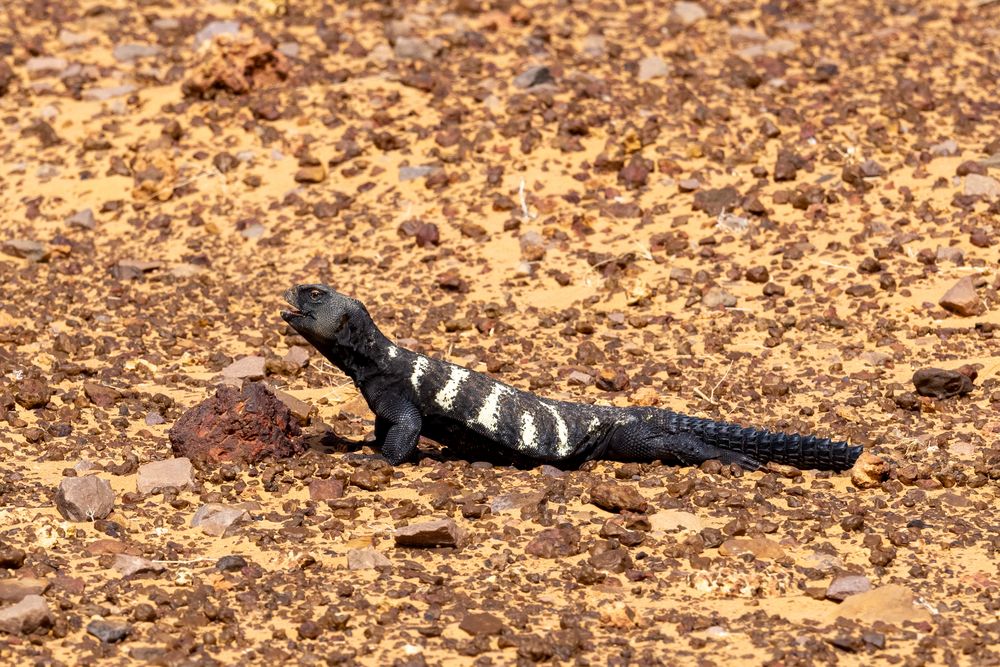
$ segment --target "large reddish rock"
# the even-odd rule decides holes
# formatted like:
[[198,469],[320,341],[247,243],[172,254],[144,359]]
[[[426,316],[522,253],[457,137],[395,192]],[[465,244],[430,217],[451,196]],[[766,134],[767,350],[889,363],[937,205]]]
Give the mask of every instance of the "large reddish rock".
[[298,440],[300,429],[287,406],[277,399],[266,385],[259,383],[248,383],[240,390],[227,385],[219,386],[214,395],[183,414],[171,428],[168,435],[174,452],[178,457],[186,457],[198,466],[213,465],[226,462],[255,463],[265,459],[279,459],[292,457],[304,451],[305,445]]

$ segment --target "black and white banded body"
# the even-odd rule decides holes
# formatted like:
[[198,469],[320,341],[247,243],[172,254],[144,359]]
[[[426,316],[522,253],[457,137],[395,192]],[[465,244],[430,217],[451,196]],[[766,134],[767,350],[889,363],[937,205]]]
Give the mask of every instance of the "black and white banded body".
[[[506,448],[518,456],[550,462],[592,458],[604,452],[596,451],[606,442],[611,409],[547,399],[500,382],[488,376],[451,363],[393,346],[389,352],[392,381],[382,388],[419,407],[422,419],[421,436],[455,448],[473,447]],[[391,423],[376,423],[376,439]]]
[[394,465],[412,458],[421,435],[464,452],[507,450],[520,459],[575,464],[595,457],[695,465],[711,458],[753,469],[770,460],[806,468],[843,469],[852,466],[863,448],[811,436],[770,432],[654,408],[598,406],[548,399],[504,384],[486,375],[396,346],[381,333],[362,304],[323,285],[298,285],[284,295],[295,310],[282,312],[282,318],[355,382],[376,417],[376,440],[384,456]]

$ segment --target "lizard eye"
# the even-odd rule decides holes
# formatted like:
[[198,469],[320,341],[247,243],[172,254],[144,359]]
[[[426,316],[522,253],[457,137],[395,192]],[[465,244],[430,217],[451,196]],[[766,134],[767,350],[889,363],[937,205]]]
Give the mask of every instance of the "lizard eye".
[[318,289],[312,289],[309,293],[309,297],[314,301],[318,301],[321,296],[322,296],[322,292]]

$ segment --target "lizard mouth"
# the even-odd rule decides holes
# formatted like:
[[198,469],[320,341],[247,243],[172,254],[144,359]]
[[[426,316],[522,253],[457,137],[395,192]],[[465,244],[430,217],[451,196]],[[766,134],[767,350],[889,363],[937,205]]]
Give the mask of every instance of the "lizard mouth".
[[294,319],[298,319],[310,316],[311,315],[300,310],[298,306],[294,289],[287,291],[284,295],[284,299],[291,307],[289,310],[280,310],[280,315],[286,322],[290,322]]

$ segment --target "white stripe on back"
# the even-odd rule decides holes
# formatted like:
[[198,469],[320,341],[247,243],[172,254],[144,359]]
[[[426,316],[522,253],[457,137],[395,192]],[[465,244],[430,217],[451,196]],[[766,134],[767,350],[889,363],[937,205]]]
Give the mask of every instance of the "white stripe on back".
[[428,363],[428,359],[422,356],[417,356],[415,360],[412,374],[410,380],[412,385],[415,390],[419,390],[420,386],[420,380],[426,370]]
[[498,428],[499,412],[500,402],[503,396],[511,394],[512,390],[498,383],[494,383],[492,388],[481,408],[474,421],[482,426],[491,433],[496,433]]
[[459,388],[464,380],[468,377],[470,373],[467,369],[456,366],[451,366],[449,370],[449,377],[447,382],[443,388],[438,392],[434,399],[437,404],[442,410],[449,411],[454,407],[454,402],[458,395]]
[[541,404],[551,413],[555,421],[557,436],[557,453],[561,456],[567,456],[570,452],[570,447],[568,429],[566,424],[556,407],[547,403],[543,402]]
[[537,432],[533,416],[528,412],[524,412],[521,417],[521,423],[520,442],[522,451],[532,452],[536,452],[537,448]]

